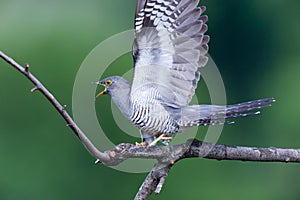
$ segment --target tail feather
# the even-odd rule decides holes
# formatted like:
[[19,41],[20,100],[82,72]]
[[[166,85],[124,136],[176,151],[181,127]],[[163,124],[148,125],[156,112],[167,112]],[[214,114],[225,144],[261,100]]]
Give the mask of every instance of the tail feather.
[[220,124],[229,124],[234,122],[226,121],[226,119],[235,118],[245,117],[247,116],[256,115],[260,113],[258,110],[271,106],[271,103],[275,102],[275,98],[268,98],[246,102],[241,103],[232,105],[225,106],[213,105],[196,105],[188,106],[182,109],[180,126],[183,127],[198,126],[202,126]]

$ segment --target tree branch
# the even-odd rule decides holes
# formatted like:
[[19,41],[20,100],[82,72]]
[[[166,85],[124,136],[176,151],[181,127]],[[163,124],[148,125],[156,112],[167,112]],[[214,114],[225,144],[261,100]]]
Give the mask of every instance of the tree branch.
[[99,151],[86,136],[80,129],[67,112],[66,113],[65,107],[60,104],[57,100],[45,87],[35,76],[30,73],[29,69],[29,65],[27,63],[24,68],[11,58],[5,54],[1,51],[0,52],[0,57],[20,72],[30,80],[34,85],[34,87],[30,90],[31,92],[40,91],[48,100],[55,108],[61,115],[65,120],[67,124],[80,139],[86,147],[90,152],[93,155],[98,159],[104,162],[110,158],[105,154]]
[[267,148],[229,146],[218,144],[205,143],[195,139],[189,140],[184,144],[164,146],[155,146],[148,148],[125,143],[119,144],[111,150],[103,152],[99,151],[80,129],[70,116],[66,111],[65,106],[62,106],[56,99],[44,86],[37,78],[30,73],[28,64],[23,67],[5,54],[0,51],[0,57],[24,75],[35,85],[31,91],[32,92],[37,90],[42,93],[61,115],[65,120],[69,126],[79,138],[93,156],[103,163],[110,166],[117,165],[129,158],[136,158],[157,159],[157,163],[150,172],[142,184],[135,198],[137,200],[145,199],[154,192],[159,193],[172,166],[181,159],[190,158],[204,158],[222,160],[260,161],[263,162],[300,162],[300,149],[282,149],[273,147]]

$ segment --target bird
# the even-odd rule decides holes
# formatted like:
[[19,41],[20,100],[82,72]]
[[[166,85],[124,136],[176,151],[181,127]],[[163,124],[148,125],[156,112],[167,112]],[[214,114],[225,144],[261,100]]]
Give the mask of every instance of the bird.
[[96,84],[104,86],[104,90],[99,93],[96,98],[106,94],[110,95],[113,101],[125,117],[139,129],[142,141],[138,145],[151,147],[156,145],[159,141],[167,145],[176,134],[182,132],[191,127],[234,123],[228,119],[250,116],[259,114],[261,109],[269,106],[276,100],[273,98],[267,98],[230,105],[190,105],[191,100],[195,93],[200,76],[199,68],[204,67],[208,61],[208,43],[210,38],[206,33],[208,29],[207,22],[209,16],[202,14],[206,11],[206,6],[198,6],[200,0],[138,0],[135,13],[134,30],[134,40],[132,50],[134,65],[134,71],[132,83],[120,76],[111,76],[96,82]]

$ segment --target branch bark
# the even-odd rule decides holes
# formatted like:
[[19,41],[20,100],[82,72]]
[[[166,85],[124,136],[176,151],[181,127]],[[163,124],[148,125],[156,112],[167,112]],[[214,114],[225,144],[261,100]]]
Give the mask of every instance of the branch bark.
[[154,192],[159,193],[172,166],[180,160],[188,158],[202,158],[222,160],[260,161],[261,162],[300,162],[300,149],[284,149],[272,147],[268,148],[230,146],[218,144],[207,143],[194,139],[188,140],[186,143],[178,145],[160,146],[156,146],[149,148],[138,146],[131,144],[123,143],[116,146],[111,150],[103,152],[99,151],[80,129],[70,116],[65,109],[65,105],[61,105],[58,101],[35,76],[30,73],[30,69],[27,63],[24,68],[7,55],[0,51],[0,57],[21,73],[35,85],[31,91],[32,92],[39,90],[56,109],[65,120],[69,126],[87,148],[90,153],[101,162],[109,166],[117,165],[129,158],[136,158],[157,159],[157,163],[150,172],[140,187],[135,197],[136,200],[146,199]]

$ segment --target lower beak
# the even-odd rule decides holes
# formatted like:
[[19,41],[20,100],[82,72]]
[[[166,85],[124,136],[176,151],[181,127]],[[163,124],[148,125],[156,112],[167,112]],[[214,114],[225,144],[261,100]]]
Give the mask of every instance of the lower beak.
[[102,95],[107,93],[107,89],[105,88],[104,90],[99,93],[96,97],[97,98],[101,96]]

